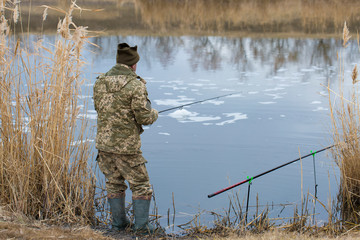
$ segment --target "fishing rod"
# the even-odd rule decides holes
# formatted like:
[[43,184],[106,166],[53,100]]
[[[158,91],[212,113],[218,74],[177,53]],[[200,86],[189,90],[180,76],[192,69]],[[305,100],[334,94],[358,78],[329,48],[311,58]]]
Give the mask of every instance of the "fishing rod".
[[232,95],[239,93],[241,92],[236,92],[234,93],[228,94],[219,96],[206,99],[193,102],[189,103],[174,107],[167,109],[162,110],[158,112],[159,114],[165,112],[180,108],[184,108],[183,107],[195,104],[204,102],[220,98]]
[[286,166],[290,164],[313,155],[316,153],[319,153],[326,150],[331,148],[335,146],[336,145],[332,145],[316,151],[314,153],[312,152],[309,154],[308,154],[296,159],[281,165],[269,170],[259,174],[253,177],[249,178],[245,180],[230,186],[208,195],[208,198],[210,198],[229,190],[235,187],[239,186],[252,180],[267,174],[281,168]]

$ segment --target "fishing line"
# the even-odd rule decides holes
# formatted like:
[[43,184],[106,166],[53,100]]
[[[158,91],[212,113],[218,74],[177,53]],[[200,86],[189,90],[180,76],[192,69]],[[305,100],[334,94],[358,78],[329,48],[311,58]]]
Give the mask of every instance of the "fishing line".
[[212,100],[217,99],[224,97],[230,96],[235,94],[242,93],[240,92],[236,92],[232,93],[219,96],[206,99],[193,102],[185,104],[170,108],[162,110],[158,112],[159,114],[169,111],[177,109],[180,109],[186,106],[194,105],[195,104],[204,102]]

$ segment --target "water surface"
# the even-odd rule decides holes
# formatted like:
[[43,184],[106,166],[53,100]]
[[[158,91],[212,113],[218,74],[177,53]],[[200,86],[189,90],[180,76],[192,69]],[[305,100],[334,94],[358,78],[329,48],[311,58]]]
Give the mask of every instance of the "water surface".
[[[244,208],[247,191],[247,184],[209,199],[207,195],[289,161],[332,144],[331,138],[327,84],[336,90],[338,79],[338,69],[337,52],[343,54],[346,67],[345,76],[349,76],[349,86],[351,70],[359,56],[356,45],[343,49],[339,40],[333,39],[312,39],[237,38],[208,36],[198,37],[185,36],[176,37],[108,36],[93,39],[102,48],[93,50],[96,54],[84,55],[89,61],[86,77],[91,80],[84,87],[84,91],[91,92],[93,84],[98,73],[107,71],[115,62],[115,50],[118,42],[127,42],[131,45],[137,45],[141,58],[136,72],[147,81],[148,92],[154,108],[161,110],[195,101],[235,92],[234,95],[186,107],[161,114],[154,124],[145,128],[145,132],[142,136],[142,150],[148,162],[147,166],[151,181],[154,187],[157,206],[162,217],[161,224],[167,225],[167,210],[173,208],[172,194],[174,194],[176,210],[176,224],[183,224],[192,218],[195,214],[204,210],[203,223],[210,224],[213,218],[208,212],[213,211],[220,212],[229,206],[228,195],[238,191]],[[256,205],[256,195],[260,205],[275,204],[271,211],[271,217],[292,217],[294,206],[301,204],[301,164],[297,162],[253,181],[250,196],[250,206]],[[328,151],[316,155],[316,175],[318,187],[318,199],[324,203],[328,203],[328,197],[334,198],[338,190],[337,176],[339,172]],[[312,157],[302,161],[303,175],[303,193],[314,193],[314,171]],[[316,214],[317,221],[327,220],[326,211],[317,203]],[[96,114],[91,104],[87,114],[92,127],[96,127]],[[284,209],[276,204],[293,204]],[[127,191],[127,200],[131,200],[131,192]],[[250,207],[250,215],[254,213],[254,208]]]

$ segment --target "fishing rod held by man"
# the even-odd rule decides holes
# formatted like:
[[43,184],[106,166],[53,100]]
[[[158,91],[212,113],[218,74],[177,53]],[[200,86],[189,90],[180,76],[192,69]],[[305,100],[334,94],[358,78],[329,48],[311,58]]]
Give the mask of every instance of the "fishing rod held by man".
[[234,92],[236,93],[232,93],[224,95],[219,96],[206,99],[193,102],[181,105],[167,109],[162,110],[158,112],[160,114],[164,112],[165,112],[177,109],[182,108],[186,106],[194,105],[195,104],[204,102],[220,98],[233,95],[235,94],[242,93],[240,92]]

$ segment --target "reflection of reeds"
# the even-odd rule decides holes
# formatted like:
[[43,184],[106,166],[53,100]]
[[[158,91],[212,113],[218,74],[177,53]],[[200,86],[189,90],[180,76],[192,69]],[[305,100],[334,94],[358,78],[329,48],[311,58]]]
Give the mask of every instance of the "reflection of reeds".
[[71,19],[72,5],[64,19],[59,22],[58,29],[59,35],[53,47],[41,40],[31,44],[30,39],[25,40],[18,36],[14,36],[18,41],[14,43],[4,15],[1,15],[0,28],[1,49],[0,54],[0,112],[1,116],[0,151],[0,203],[7,206],[14,211],[20,212],[37,219],[44,219],[56,222],[65,222],[70,223],[79,222],[88,223],[93,221],[94,215],[94,196],[95,184],[93,175],[88,166],[89,151],[87,143],[83,141],[85,134],[85,120],[77,120],[80,109],[78,105],[78,101],[81,67],[80,53],[87,32],[84,28],[75,26]]
[[[360,143],[359,139],[360,135],[359,127],[360,121],[360,104],[358,95],[357,76],[357,66],[354,67],[352,73],[352,84],[349,97],[345,96],[344,75],[344,71],[343,60],[340,53],[339,59],[340,63],[339,91],[336,95],[337,104],[334,103],[329,99],[334,134],[333,135],[334,141],[336,145],[333,149],[333,155],[340,170],[340,191],[338,197],[340,207],[343,220],[350,222],[359,223],[360,199]],[[348,29],[345,22],[343,33],[344,48],[346,47],[350,38]],[[329,89],[329,94],[335,92]]]

